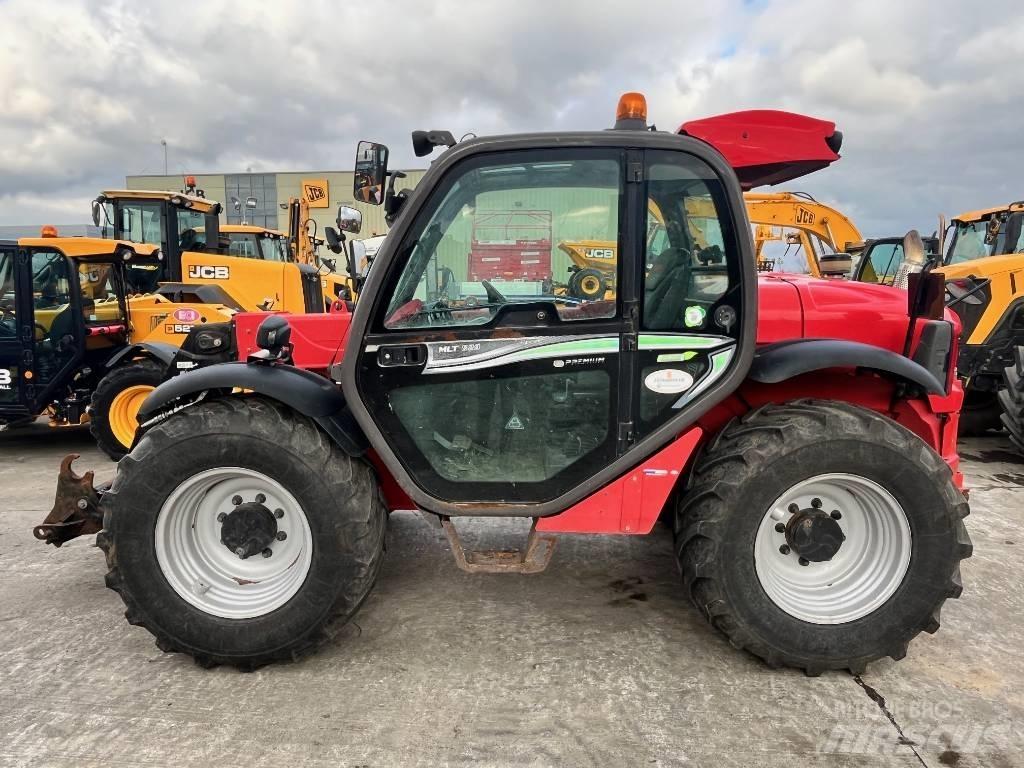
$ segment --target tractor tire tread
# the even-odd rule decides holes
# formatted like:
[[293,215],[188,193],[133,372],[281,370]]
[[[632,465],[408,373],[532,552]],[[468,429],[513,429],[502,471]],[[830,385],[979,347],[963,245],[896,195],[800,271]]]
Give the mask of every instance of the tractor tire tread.
[[[133,451],[122,459],[113,485],[103,498],[104,528],[97,538],[97,545],[104,553],[107,564],[106,585],[119,594],[126,606],[125,616],[129,623],[142,626],[154,635],[158,647],[163,651],[189,653],[202,668],[228,664],[248,672],[274,662],[297,660],[308,655],[330,640],[335,630],[348,621],[365,602],[382,567],[387,518],[383,497],[373,469],[368,463],[345,454],[309,419],[295,414],[280,403],[259,397],[228,397],[204,403],[205,413],[190,407],[177,412],[145,433]],[[339,501],[349,495],[353,502],[347,508],[366,511],[360,518],[337,523],[339,530],[343,528],[353,553],[366,553],[358,562],[362,577],[338,592],[336,601],[305,634],[282,646],[259,655],[242,658],[198,651],[185,645],[154,622],[128,586],[120,571],[116,536],[118,516],[131,513],[131,504],[119,494],[143,465],[140,459],[170,444],[182,435],[198,429],[210,420],[211,410],[225,427],[264,433],[284,448],[292,448],[307,456],[323,456],[318,472],[333,488]],[[367,539],[368,546],[356,546]]]
[[[723,634],[734,647],[745,650],[765,661],[770,667],[785,666],[800,668],[808,675],[817,675],[828,669],[848,669],[859,675],[870,662],[882,657],[903,658],[908,642],[922,631],[934,632],[939,626],[939,613],[945,598],[958,598],[962,591],[959,561],[970,556],[973,549],[963,521],[970,511],[965,498],[953,483],[950,467],[912,432],[876,413],[847,403],[816,400],[800,400],[780,405],[769,404],[748,412],[723,428],[698,456],[689,479],[689,490],[680,497],[676,513],[675,552],[685,588],[692,602],[714,628]],[[923,625],[909,629],[910,634],[882,653],[828,661],[799,655],[765,641],[741,621],[718,584],[722,570],[731,566],[718,555],[722,544],[733,532],[729,528],[730,506],[735,504],[739,489],[765,466],[765,460],[785,452],[789,443],[796,442],[816,426],[832,435],[855,430],[887,444],[921,462],[942,492],[947,507],[935,513],[949,516],[946,522],[956,537],[955,562],[951,564],[947,588]]]

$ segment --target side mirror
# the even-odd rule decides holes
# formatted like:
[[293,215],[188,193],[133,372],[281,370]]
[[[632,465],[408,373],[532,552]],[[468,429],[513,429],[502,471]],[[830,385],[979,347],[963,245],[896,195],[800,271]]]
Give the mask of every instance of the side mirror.
[[341,231],[354,234],[358,234],[361,229],[362,215],[360,211],[354,208],[347,206],[339,206],[337,213],[336,223]]
[[101,206],[100,202],[97,200],[93,200],[92,205],[92,219],[94,226],[98,227],[100,226]]
[[353,193],[356,201],[368,204],[379,205],[384,202],[384,186],[387,175],[387,169],[389,150],[385,145],[366,141],[362,141],[358,143],[355,161]]
[[236,196],[231,196],[230,200],[233,210],[237,213],[241,211],[242,204],[240,200]]
[[336,254],[342,253],[343,247],[343,242],[341,237],[337,231],[332,227],[325,227],[325,237],[327,245],[330,251]]
[[251,209],[256,209],[258,202],[256,197],[251,196],[246,198],[245,207]]

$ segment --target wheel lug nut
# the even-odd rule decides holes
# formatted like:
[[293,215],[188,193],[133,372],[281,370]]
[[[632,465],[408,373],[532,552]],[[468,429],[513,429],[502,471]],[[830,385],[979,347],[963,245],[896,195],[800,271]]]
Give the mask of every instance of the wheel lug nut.
[[800,557],[798,561],[800,566],[808,566],[810,562],[806,559],[802,557]]
[[242,559],[246,559],[245,550],[243,547],[239,547],[235,549],[235,554]]
[[243,501],[242,497],[239,495],[235,495],[232,499],[232,504],[236,506],[241,505]]
[[821,508],[822,506],[822,501],[818,498],[814,498],[811,502],[811,506],[816,509]]
[[222,523],[226,520],[227,515],[223,512],[222,512],[217,515],[217,522]]
[[795,514],[800,511],[799,510],[799,506],[795,503],[789,505],[788,510],[791,514]]
[[275,518],[279,519],[283,518],[284,514],[284,510],[279,508],[274,511],[274,514]]
[[784,544],[779,547],[779,552],[783,555],[787,555],[790,553],[790,549],[789,545],[785,544]]
[[830,514],[830,515],[832,519],[837,520],[841,519],[842,515],[840,511],[838,510],[833,510]]
[[259,504],[263,504],[266,500],[266,498],[264,494],[260,493],[261,494],[257,494],[255,498],[255,502]]
[[271,557],[273,553],[271,549],[269,548],[265,548],[262,552],[262,557],[267,558]]
[[276,539],[279,541],[284,541],[287,537],[287,533],[283,531],[278,531],[276,535]]
[[775,524],[775,531],[781,533],[785,532],[786,528],[786,526],[782,523],[780,522]]

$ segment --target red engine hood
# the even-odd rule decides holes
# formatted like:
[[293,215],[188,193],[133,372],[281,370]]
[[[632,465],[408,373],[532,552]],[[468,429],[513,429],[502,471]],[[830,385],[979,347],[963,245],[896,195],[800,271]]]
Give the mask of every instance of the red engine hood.
[[778,184],[824,168],[840,158],[842,135],[832,122],[778,110],[748,110],[685,122],[676,132],[700,139],[712,145],[733,167],[744,191],[757,186]]
[[837,280],[825,280],[797,274],[773,273],[759,277],[759,319],[757,341],[763,344],[795,338],[833,338],[866,343],[901,353],[904,345],[908,320],[906,292],[892,287]]
[[[291,337],[294,364],[299,367],[316,371],[326,371],[335,362],[341,359],[353,314],[347,312],[338,312],[288,315],[288,321],[292,330]],[[256,332],[260,324],[270,313],[238,313],[234,317],[238,359],[243,361],[259,348],[255,345]]]

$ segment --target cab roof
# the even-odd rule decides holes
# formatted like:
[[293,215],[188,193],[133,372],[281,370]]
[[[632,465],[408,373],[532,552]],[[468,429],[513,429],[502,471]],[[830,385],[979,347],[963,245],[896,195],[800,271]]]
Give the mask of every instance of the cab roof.
[[34,237],[30,238],[19,238],[17,242],[19,247],[28,248],[45,248],[57,250],[70,257],[82,260],[109,260],[115,253],[129,251],[134,257],[151,258],[159,251],[159,246],[150,244],[90,237]]
[[147,199],[158,200],[168,200],[174,197],[183,199],[192,203],[191,209],[204,213],[210,212],[214,207],[220,204],[207,198],[178,192],[146,190],[105,190],[101,194],[107,198]]
[[952,221],[967,222],[975,222],[989,217],[994,214],[1005,212],[1009,212],[1024,211],[1024,201],[1020,201],[989,208],[963,213],[953,217]]

